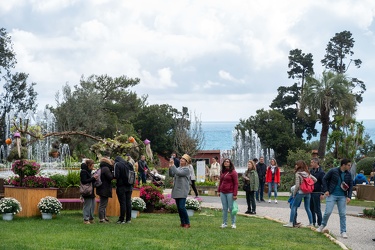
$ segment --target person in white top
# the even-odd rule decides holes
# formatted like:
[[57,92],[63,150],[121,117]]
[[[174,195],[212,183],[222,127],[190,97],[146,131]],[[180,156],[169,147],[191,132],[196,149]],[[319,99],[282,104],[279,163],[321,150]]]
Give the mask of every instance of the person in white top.
[[211,181],[215,181],[215,183],[218,179],[220,175],[220,164],[217,162],[218,158],[216,155],[213,159],[212,157],[213,163],[211,164],[210,173],[210,177]]

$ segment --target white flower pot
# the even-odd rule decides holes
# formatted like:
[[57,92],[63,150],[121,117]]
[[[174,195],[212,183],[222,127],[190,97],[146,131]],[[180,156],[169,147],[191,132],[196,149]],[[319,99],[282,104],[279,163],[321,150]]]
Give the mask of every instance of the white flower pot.
[[13,220],[13,215],[14,217],[13,213],[4,213],[2,214],[3,220],[8,221],[9,221]]
[[131,218],[137,218],[138,216],[139,211],[135,210],[131,210]]
[[42,211],[41,215],[42,213],[42,219],[47,220],[53,219],[52,218],[52,213],[43,213]]
[[187,213],[189,217],[193,216],[194,214],[194,210],[190,209],[187,209]]

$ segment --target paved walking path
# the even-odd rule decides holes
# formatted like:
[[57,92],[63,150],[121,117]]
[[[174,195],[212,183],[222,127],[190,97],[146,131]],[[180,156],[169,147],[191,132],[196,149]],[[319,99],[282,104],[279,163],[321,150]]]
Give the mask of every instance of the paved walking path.
[[[351,206],[347,206],[347,215],[346,219],[348,239],[343,239],[340,235],[340,227],[337,207],[336,205],[329,219],[328,224],[326,227],[333,236],[340,242],[344,244],[347,248],[355,250],[375,250],[375,242],[371,240],[375,237],[375,220],[365,219],[357,215],[363,211],[363,207]],[[265,202],[257,203],[257,216],[268,217],[281,221],[285,223],[289,221],[290,211],[289,204],[285,201],[279,201],[275,205],[274,200],[269,204],[267,198]],[[201,196],[203,201],[202,206],[211,208],[221,208],[221,202],[219,197],[215,196]],[[302,204],[298,211],[298,222],[300,222],[304,225],[308,225],[309,223],[307,215]],[[238,198],[239,209],[239,213],[244,213],[247,209],[246,201],[245,198]],[[289,193],[285,192],[279,192],[278,196],[289,196]],[[325,204],[322,204],[322,212],[324,215]],[[170,190],[166,189],[165,192],[170,194]],[[296,228],[291,228],[288,230],[299,230]],[[239,192],[239,195],[244,195],[244,192]],[[282,227],[283,223],[279,225]]]
[[[375,221],[373,220],[357,217],[358,213],[362,213],[363,209],[362,207],[351,206],[347,206],[347,215],[346,219],[348,239],[343,239],[340,235],[339,217],[337,207],[336,205],[329,219],[327,227],[326,227],[335,238],[349,248],[356,250],[375,250],[375,242],[371,240],[375,237]],[[267,198],[265,202],[257,203],[257,216],[265,217],[265,216],[285,222],[289,221],[290,210],[289,205],[286,201],[279,201],[275,205],[274,200],[269,204]],[[203,201],[202,205],[205,207],[221,208],[221,202],[219,197],[211,196],[202,196]],[[302,204],[298,211],[298,222],[300,222],[304,225],[308,225],[309,223],[307,215]],[[244,213],[247,209],[246,200],[243,198],[239,198],[238,201],[240,213]],[[288,193],[280,193],[279,196],[288,196]],[[325,208],[325,204],[322,204],[322,213],[324,213]],[[295,228],[291,228],[288,230],[299,230]],[[283,227],[281,223],[279,227]]]

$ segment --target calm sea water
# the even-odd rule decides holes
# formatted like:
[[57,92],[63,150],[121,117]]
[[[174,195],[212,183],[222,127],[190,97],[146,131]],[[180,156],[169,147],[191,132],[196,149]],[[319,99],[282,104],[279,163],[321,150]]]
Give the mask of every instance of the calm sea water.
[[[232,149],[234,142],[232,132],[234,131],[234,127],[240,122],[202,122],[202,129],[204,134],[205,140],[204,144],[202,148],[205,150],[225,150]],[[375,120],[363,120],[363,124],[365,127],[365,134],[368,134],[375,144]],[[319,133],[318,136],[312,139],[312,141],[319,140]],[[317,124],[318,131],[321,129],[320,124]]]

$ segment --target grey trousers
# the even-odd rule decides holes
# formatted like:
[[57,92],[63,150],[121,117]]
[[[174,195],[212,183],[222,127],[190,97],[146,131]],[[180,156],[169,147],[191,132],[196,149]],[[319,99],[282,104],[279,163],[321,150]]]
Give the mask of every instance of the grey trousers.
[[84,197],[83,210],[83,218],[85,221],[92,220],[93,220],[95,205],[95,198],[90,198],[86,197],[85,199]]

